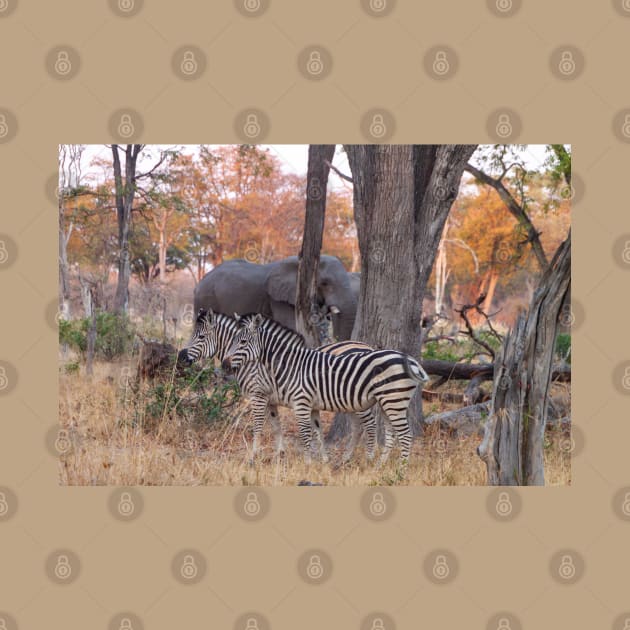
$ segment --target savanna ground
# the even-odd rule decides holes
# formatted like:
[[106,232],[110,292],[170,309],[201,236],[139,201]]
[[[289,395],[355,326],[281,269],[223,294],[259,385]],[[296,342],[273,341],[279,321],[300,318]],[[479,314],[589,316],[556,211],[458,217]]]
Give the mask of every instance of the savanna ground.
[[[212,368],[180,376],[170,367],[155,380],[138,381],[135,374],[137,358],[125,357],[109,361],[96,360],[92,376],[86,376],[84,363],[65,352],[60,362],[60,421],[72,447],[60,457],[60,483],[67,485],[296,485],[300,482],[340,486],[407,485],[486,485],[486,468],[475,452],[481,439],[477,434],[459,437],[434,426],[427,427],[424,437],[416,439],[405,477],[401,477],[397,462],[398,450],[394,449],[388,463],[381,469],[366,463],[364,449],[359,446],[352,461],[343,468],[336,469],[344,444],[328,446],[331,463],[325,464],[314,457],[311,466],[305,465],[300,451],[295,424],[291,410],[281,408],[281,421],[286,437],[287,453],[282,459],[273,457],[273,442],[269,425],[264,429],[264,449],[254,466],[248,463],[252,438],[252,425],[245,401],[240,400],[233,384],[216,377]],[[566,448],[568,435],[559,428],[547,431],[545,455],[547,485],[566,485],[570,483],[570,450]],[[457,406],[424,402],[425,415]],[[332,414],[321,413],[326,430],[332,420]],[[464,384],[453,384],[453,390],[463,390]]]

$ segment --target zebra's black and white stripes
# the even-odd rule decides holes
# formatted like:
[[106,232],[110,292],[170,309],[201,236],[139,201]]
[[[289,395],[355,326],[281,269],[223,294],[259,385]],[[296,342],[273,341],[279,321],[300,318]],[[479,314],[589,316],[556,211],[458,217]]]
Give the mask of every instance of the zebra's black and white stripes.
[[[191,338],[187,346],[179,353],[178,362],[190,363],[216,356],[223,361],[238,329],[237,319],[218,313],[201,309],[198,315]],[[276,453],[282,453],[284,449],[283,437],[277,408],[278,402],[274,396],[261,394],[261,378],[258,373],[259,367],[257,363],[251,362],[242,366],[236,373],[236,378],[243,393],[249,397],[254,415],[254,438],[252,448],[252,460],[256,455],[259,447],[264,419],[269,416],[276,444]],[[352,436],[345,450],[342,461],[346,462],[351,458],[359,438],[361,421],[366,434],[368,460],[373,459],[376,432],[374,419],[369,414],[365,419],[353,417],[351,426]],[[344,341],[320,346],[319,350],[340,356],[352,353],[356,354],[373,350],[368,345],[359,342]],[[311,427],[316,436],[322,459],[327,460],[319,418],[319,412],[314,410],[311,417]],[[304,346],[304,339],[296,334],[290,341]]]
[[[418,362],[405,354],[392,350],[375,350],[337,355],[307,348],[298,334],[258,314],[249,314],[241,318],[238,330],[223,362],[225,368],[238,370],[247,364],[258,363],[258,395],[270,397],[279,404],[290,406],[295,413],[305,454],[310,445],[310,422],[311,410],[321,410],[355,412],[364,422],[370,422],[372,405],[379,403],[398,438],[401,448],[401,458],[406,461],[409,456],[412,438],[407,418],[407,409],[417,387],[428,381],[428,377]],[[381,460],[385,462],[392,445],[392,436],[389,432]]]

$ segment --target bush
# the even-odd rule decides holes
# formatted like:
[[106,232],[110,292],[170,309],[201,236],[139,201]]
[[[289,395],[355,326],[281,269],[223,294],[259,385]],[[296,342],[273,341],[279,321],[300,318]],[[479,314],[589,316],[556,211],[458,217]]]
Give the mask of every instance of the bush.
[[570,364],[571,362],[571,335],[567,333],[559,333],[556,338],[555,351],[558,357]]
[[[98,312],[96,318],[96,330],[95,355],[109,361],[127,353],[131,350],[135,333],[132,325],[127,316],[108,312]],[[59,342],[68,346],[84,355],[87,350],[87,335],[91,323],[89,317],[75,320],[59,320]]]
[[225,417],[225,411],[234,405],[240,397],[238,383],[234,380],[225,381],[211,369],[203,369],[197,366],[193,366],[177,370],[171,379],[156,382],[148,391],[145,407],[145,417],[150,420],[159,421],[166,416],[178,415],[190,422],[199,424],[212,423]]

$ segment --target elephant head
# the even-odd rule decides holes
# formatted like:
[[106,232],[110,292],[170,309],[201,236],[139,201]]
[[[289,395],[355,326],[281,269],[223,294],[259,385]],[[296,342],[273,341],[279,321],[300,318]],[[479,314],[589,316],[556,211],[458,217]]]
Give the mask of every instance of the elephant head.
[[[350,278],[348,273],[339,259],[335,257],[323,255],[320,257],[317,298],[320,311],[331,313],[334,334],[340,340],[345,340],[350,338],[356,314],[357,302],[357,295],[352,289]],[[294,312],[297,282],[298,258],[294,256],[271,264],[270,272],[267,278],[266,288],[270,303],[273,318],[283,324],[295,329]]]

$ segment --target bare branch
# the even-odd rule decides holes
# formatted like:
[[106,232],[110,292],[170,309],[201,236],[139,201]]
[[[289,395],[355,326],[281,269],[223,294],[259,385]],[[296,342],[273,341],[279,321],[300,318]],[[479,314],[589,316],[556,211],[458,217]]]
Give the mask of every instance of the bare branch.
[[340,177],[345,180],[351,183],[353,183],[353,178],[347,175],[342,172],[329,161],[325,160],[325,164],[331,169]]
[[[484,184],[488,185],[495,189],[506,206],[508,210],[527,231],[528,239],[531,244],[534,254],[540,266],[543,271],[547,269],[549,265],[547,258],[539,238],[540,234],[532,223],[523,206],[523,203],[519,204],[500,179],[494,179],[469,163],[465,166],[465,170],[472,174],[475,178]],[[521,189],[521,196],[523,199],[523,193]]]

